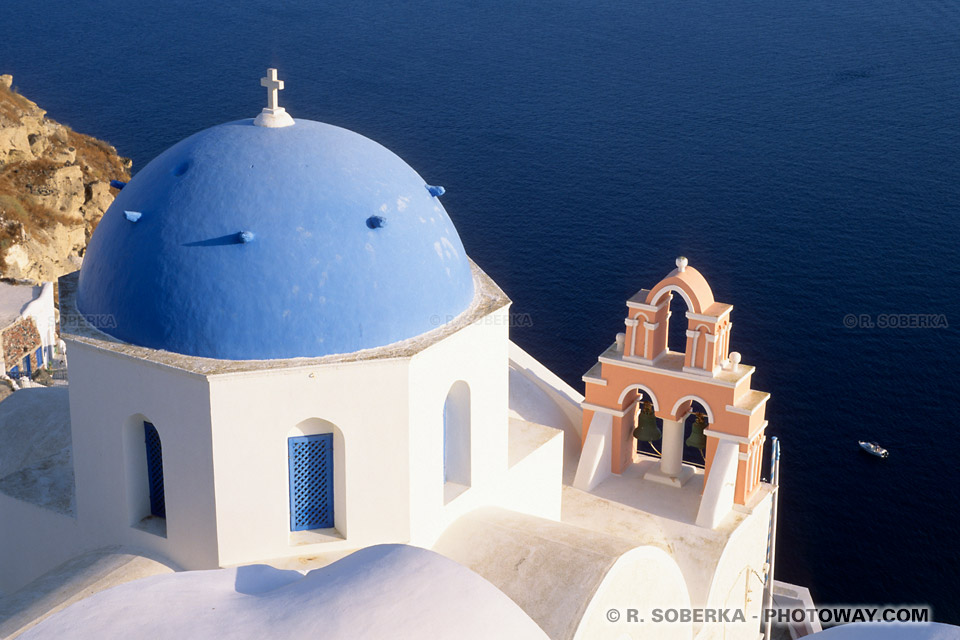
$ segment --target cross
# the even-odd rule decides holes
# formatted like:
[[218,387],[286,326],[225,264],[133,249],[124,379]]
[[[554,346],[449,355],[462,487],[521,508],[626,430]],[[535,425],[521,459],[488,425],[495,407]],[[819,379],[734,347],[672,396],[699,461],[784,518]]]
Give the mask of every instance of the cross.
[[267,88],[268,92],[268,108],[274,110],[278,108],[278,91],[284,89],[284,82],[277,78],[277,68],[268,68],[266,77],[261,78],[260,82],[261,86]]

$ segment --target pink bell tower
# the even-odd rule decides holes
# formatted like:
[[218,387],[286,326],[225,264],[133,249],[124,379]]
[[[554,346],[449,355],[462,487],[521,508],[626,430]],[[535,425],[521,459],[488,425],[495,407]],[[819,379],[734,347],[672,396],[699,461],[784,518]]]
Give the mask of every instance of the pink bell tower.
[[[740,353],[730,351],[731,305],[715,301],[712,291],[704,276],[681,257],[676,260],[676,268],[650,290],[643,289],[626,301],[625,329],[585,375],[582,440],[583,452],[575,486],[589,490],[610,474],[622,474],[627,467],[640,461],[634,434],[638,413],[646,402],[652,405],[655,415],[663,421],[662,454],[658,465],[646,472],[643,479],[681,488],[696,472],[692,466],[683,462],[684,424],[696,401],[703,409],[707,420],[703,491],[696,524],[714,529],[735,504],[746,505],[758,490],[765,428],[764,410],[770,394],[749,388],[754,367],[741,363]],[[684,352],[671,351],[668,347],[670,304],[675,294],[686,304],[686,336]],[[609,459],[609,470],[601,468]]]

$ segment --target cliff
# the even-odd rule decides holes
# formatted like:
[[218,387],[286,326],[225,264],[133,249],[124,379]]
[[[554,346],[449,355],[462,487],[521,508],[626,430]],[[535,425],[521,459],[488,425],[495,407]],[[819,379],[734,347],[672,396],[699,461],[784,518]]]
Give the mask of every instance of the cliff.
[[103,214],[112,202],[117,191],[109,186],[111,180],[129,181],[130,160],[118,156],[115,148],[104,142],[77,132],[46,117],[45,111],[12,89],[12,76],[0,74],[0,277],[36,282],[49,281],[77,269],[89,238]]

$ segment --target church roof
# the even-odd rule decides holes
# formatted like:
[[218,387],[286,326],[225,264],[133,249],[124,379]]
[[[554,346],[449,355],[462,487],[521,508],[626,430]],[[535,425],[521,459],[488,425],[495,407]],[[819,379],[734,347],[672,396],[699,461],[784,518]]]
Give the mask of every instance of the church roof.
[[490,583],[468,569],[430,550],[394,544],[370,546],[355,552],[327,566],[305,574],[258,564],[227,569],[185,572],[151,576],[96,593],[55,614],[21,636],[24,640],[43,638],[73,638],[82,639],[151,637],[156,640],[188,638],[323,638],[327,640],[381,639],[385,638],[483,640],[487,638],[547,640],[547,636],[521,608]]
[[176,144],[149,163],[124,187],[103,217],[87,248],[79,279],[77,307],[100,330],[131,344],[188,355],[231,360],[249,360],[324,356],[374,348],[417,336],[452,320],[470,306],[475,291],[471,267],[457,232],[433,189],[402,159],[372,140],[342,128],[305,119],[279,128],[254,125],[254,120],[241,120],[206,129]]

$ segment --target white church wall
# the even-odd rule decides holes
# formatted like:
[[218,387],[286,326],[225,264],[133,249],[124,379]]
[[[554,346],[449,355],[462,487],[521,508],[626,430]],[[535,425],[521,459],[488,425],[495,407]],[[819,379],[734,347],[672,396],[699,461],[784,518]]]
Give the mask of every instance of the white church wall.
[[657,608],[662,612],[670,609],[677,611],[690,609],[690,599],[684,577],[673,558],[661,549],[649,546],[633,548],[620,556],[606,574],[587,603],[573,640],[641,640],[645,638],[656,638],[660,640],[689,640],[693,635],[691,620],[666,622],[666,615],[656,613]]
[[[187,568],[208,568],[217,567],[216,530],[208,389],[204,377],[119,354],[100,350],[80,342],[68,341],[70,352],[70,404],[77,505],[80,535],[92,548],[112,544],[131,545],[158,553]],[[144,513],[145,469],[138,458],[145,453],[141,425],[144,418],[153,423],[161,437],[166,515],[163,522],[136,520]]]
[[[569,438],[577,444],[578,451],[582,428],[582,410],[581,406],[584,396],[511,340],[509,347],[509,354],[511,369],[522,377],[523,382],[534,385],[542,394],[529,394],[529,398],[515,397],[511,388],[511,409],[516,411],[524,419],[555,427],[578,436]],[[563,414],[565,421],[561,423],[556,418],[558,412]],[[550,400],[546,407],[541,400],[543,395]]]
[[[281,370],[216,375],[210,378],[216,494],[217,533],[221,566],[300,555],[340,551],[382,542],[403,542],[409,538],[407,402],[409,359],[382,359]],[[287,442],[290,436],[334,433],[334,528],[292,532],[290,524],[290,492]]]
[[495,490],[495,500],[492,504],[514,511],[551,520],[560,520],[562,501],[562,482],[564,459],[564,442],[566,434],[558,429],[511,418],[509,422],[510,452],[510,465],[506,476]]
[[705,625],[697,637],[702,640],[710,638],[721,638],[755,640],[757,632],[757,620],[761,618],[764,568],[765,564],[769,521],[773,494],[764,491],[763,496],[742,523],[732,532],[714,569],[706,604],[706,608],[743,609],[746,622],[714,626]]
[[[442,530],[460,515],[480,505],[499,503],[498,491],[505,479],[508,465],[508,341],[509,305],[491,313],[414,356],[410,366],[410,500],[411,542],[429,547]],[[444,481],[444,407],[451,389],[463,382],[469,389],[470,428],[470,478],[468,483],[456,482],[452,485]]]

